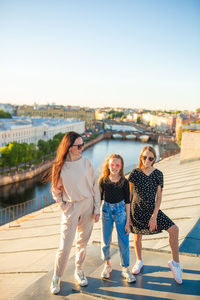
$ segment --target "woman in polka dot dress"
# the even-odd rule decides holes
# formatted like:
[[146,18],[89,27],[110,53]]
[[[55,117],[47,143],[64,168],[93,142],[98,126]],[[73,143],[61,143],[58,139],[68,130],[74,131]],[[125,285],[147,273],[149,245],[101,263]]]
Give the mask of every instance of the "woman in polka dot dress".
[[159,209],[161,204],[163,183],[163,173],[153,167],[156,160],[156,151],[150,146],[145,146],[142,150],[139,159],[139,166],[131,172],[129,176],[131,207],[130,212],[131,226],[131,230],[134,234],[134,244],[137,260],[132,270],[132,274],[138,274],[143,266],[142,257],[142,234],[155,234],[165,230],[169,233],[169,243],[171,248],[173,260],[169,261],[168,264],[177,283],[182,284],[180,263],[179,262],[178,233],[178,228],[168,216],[167,216]]

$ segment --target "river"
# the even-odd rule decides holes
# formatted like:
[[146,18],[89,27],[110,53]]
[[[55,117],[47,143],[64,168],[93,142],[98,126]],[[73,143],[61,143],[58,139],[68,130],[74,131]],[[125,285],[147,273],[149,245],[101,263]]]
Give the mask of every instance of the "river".
[[[141,150],[146,144],[138,141],[128,140],[113,139],[111,140],[103,140],[99,142],[93,146],[87,149],[82,154],[87,157],[91,162],[98,177],[105,157],[112,153],[117,153],[121,155],[124,159],[125,169],[125,173],[129,173],[138,162],[138,158]],[[41,181],[41,175],[30,180],[25,181],[10,185],[5,186],[0,188],[0,208],[3,208],[12,205],[24,202],[30,200],[38,198],[49,193],[50,189],[50,183],[44,184]],[[154,144],[157,153],[158,155],[158,146]]]

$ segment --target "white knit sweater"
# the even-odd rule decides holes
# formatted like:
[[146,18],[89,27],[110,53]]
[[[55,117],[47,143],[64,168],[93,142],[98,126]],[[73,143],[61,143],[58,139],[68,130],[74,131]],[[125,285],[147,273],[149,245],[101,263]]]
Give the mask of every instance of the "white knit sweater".
[[62,209],[62,202],[77,202],[84,201],[84,199],[93,199],[94,207],[94,213],[99,215],[100,211],[100,203],[101,203],[99,190],[96,176],[93,168],[90,162],[87,158],[82,156],[81,158],[75,161],[66,161],[63,166],[61,172],[59,180],[56,188],[52,188],[52,194],[55,201],[59,203]]

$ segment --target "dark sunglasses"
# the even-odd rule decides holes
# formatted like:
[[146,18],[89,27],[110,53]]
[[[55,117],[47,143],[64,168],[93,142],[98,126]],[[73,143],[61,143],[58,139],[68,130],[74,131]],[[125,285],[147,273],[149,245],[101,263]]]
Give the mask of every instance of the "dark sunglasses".
[[84,147],[84,143],[80,144],[75,144],[71,146],[75,146],[78,147],[76,148],[80,150],[80,149]]
[[142,156],[142,157],[145,162],[147,158],[151,163],[154,159],[154,157],[152,157]]

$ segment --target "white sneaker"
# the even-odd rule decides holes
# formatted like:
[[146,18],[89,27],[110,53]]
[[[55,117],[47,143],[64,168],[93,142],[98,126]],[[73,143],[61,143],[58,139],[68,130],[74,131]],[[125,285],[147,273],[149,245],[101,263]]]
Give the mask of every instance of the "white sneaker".
[[143,262],[141,259],[140,261],[136,261],[136,262],[132,269],[132,273],[135,274],[139,274],[143,266]]
[[52,294],[59,294],[60,292],[60,277],[56,276],[55,275],[52,279],[51,286],[50,285],[50,290]]
[[101,276],[102,278],[109,279],[112,271],[112,269],[111,265],[109,265],[105,264],[104,267],[103,272],[102,270]]
[[128,268],[123,268],[121,275],[121,276],[127,280],[127,282],[132,283],[130,282],[135,282],[136,280],[135,276],[132,274]]
[[168,263],[168,265],[172,272],[173,276],[175,280],[178,284],[182,284],[182,280],[181,273],[182,271],[179,264],[177,265],[175,264],[173,260],[170,260]]
[[75,279],[77,280],[79,285],[83,287],[84,286],[88,285],[88,283],[87,279],[84,274],[82,270],[76,270],[74,274]]

